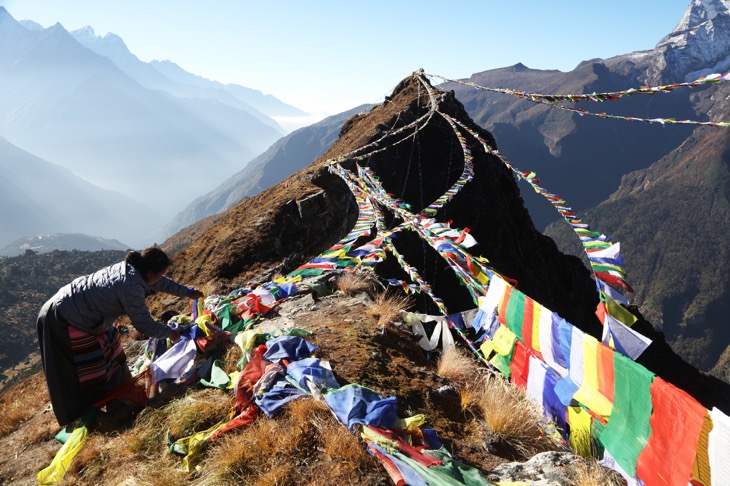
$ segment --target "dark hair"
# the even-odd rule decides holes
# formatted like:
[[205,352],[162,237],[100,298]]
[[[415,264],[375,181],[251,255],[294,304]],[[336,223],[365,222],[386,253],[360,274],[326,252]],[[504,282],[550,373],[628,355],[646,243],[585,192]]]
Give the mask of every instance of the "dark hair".
[[158,247],[151,247],[145,249],[140,252],[131,250],[127,254],[125,260],[127,264],[133,266],[136,270],[142,274],[163,272],[170,267],[172,263],[170,259],[163,250]]

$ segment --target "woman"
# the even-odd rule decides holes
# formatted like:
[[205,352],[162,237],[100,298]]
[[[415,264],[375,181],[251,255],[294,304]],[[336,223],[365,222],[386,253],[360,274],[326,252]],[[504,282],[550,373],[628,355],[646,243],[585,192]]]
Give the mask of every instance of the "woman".
[[124,261],[102,269],[90,275],[78,278],[62,288],[46,302],[39,314],[37,326],[42,361],[54,413],[59,424],[64,426],[82,415],[91,405],[104,397],[108,392],[131,378],[115,321],[121,315],[128,315],[134,327],[149,337],[168,338],[175,342],[180,338],[180,333],[153,319],[145,302],[146,297],[158,292],[195,299],[204,297],[201,292],[175,282],[163,275],[172,263],[169,258],[160,248],[152,247],[139,252],[130,250]]

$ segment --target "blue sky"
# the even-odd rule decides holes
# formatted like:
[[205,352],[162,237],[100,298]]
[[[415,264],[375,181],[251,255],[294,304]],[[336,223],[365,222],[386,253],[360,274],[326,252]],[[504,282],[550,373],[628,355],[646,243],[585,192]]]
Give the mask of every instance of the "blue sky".
[[247,0],[63,0],[0,0],[16,20],[29,19],[47,27],[59,21],[68,31],[91,25],[99,36],[111,31],[122,37],[131,51],[143,61],[170,59],[194,74],[226,83],[234,83],[261,90],[318,116],[340,112],[360,104],[380,101],[403,78],[418,68],[448,77],[463,78],[480,71],[522,63],[532,68],[571,70],[582,60],[607,57],[651,48],[679,22],[690,0],[619,0],[595,2],[585,0],[457,1],[407,0],[263,0],[255,3]]

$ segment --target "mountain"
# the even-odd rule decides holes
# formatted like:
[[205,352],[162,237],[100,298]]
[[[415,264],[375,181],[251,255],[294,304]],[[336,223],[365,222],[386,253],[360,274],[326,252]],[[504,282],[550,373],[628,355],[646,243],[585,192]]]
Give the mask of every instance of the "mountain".
[[183,86],[192,93],[199,93],[199,96],[213,97],[226,99],[223,93],[227,94],[240,102],[244,102],[250,106],[271,117],[284,116],[295,117],[308,115],[307,113],[291,105],[286,104],[272,95],[264,94],[257,90],[234,84],[225,84],[214,81],[189,73],[173,62],[165,59],[165,61],[153,61],[149,64],[169,78]]
[[[468,228],[478,243],[468,251],[505,276],[523,292],[596,337],[603,331],[593,312],[598,301],[593,280],[578,258],[560,253],[554,243],[535,229],[511,171],[469,134],[460,135],[449,121],[453,117],[494,148],[495,138],[473,122],[451,92],[429,93],[414,75],[401,82],[383,104],[347,120],[337,141],[309,166],[256,195],[234,204],[174,257],[171,278],[202,289],[210,296],[238,296],[298,267],[342,240],[360,217],[369,214],[343,180],[328,169],[334,159],[362,185],[368,184],[357,174],[356,165],[373,171],[384,190],[367,192],[388,193],[403,200],[413,212],[421,210],[457,184],[459,191],[435,213],[438,221],[451,221],[454,228]],[[182,383],[169,383],[134,421],[116,422],[110,407],[98,414],[84,448],[64,471],[72,482],[85,483],[177,483],[191,480],[207,484],[272,480],[286,484],[383,484],[388,480],[374,461],[367,462],[362,448],[321,402],[304,397],[286,404],[283,411],[269,420],[242,399],[264,371],[261,347],[247,355],[249,363],[236,391],[241,429],[209,441],[214,426],[231,418],[232,395],[229,391],[196,386],[204,371],[200,366]],[[488,410],[469,408],[474,398],[472,385],[485,378],[469,357],[459,364],[464,382],[445,379],[435,372],[434,356],[417,345],[421,336],[399,321],[398,304],[378,307],[367,294],[350,298],[343,292],[327,295],[340,272],[333,272],[297,283],[297,294],[264,311],[255,297],[242,300],[235,305],[254,303],[264,316],[255,320],[253,330],[236,338],[269,339],[280,329],[302,328],[317,347],[317,358],[331,363],[337,385],[360,384],[377,394],[377,407],[399,406],[391,414],[411,418],[401,429],[414,430],[427,420],[430,430],[422,441],[439,434],[462,465],[441,454],[443,467],[415,467],[414,475],[434,477],[439,470],[455,471],[448,478],[461,478],[469,465],[495,481],[535,481],[536,476],[505,477],[496,473],[496,464],[529,457],[531,453],[511,445],[487,420]],[[51,439],[56,430],[40,373],[18,383],[0,398],[5,427],[0,442],[8,452],[0,460],[0,473],[18,485],[35,482],[39,462],[47,462],[59,446]],[[640,362],[661,377],[691,394],[702,406],[730,410],[730,386],[687,365],[669,349],[646,320],[634,325],[655,339]],[[451,314],[475,307],[475,303],[446,261],[412,231],[405,228],[392,240],[399,253],[423,276]],[[226,372],[232,372],[243,355],[228,334],[217,333],[213,339],[200,338],[206,353],[196,353],[195,367],[220,357]],[[539,417],[528,412],[535,406],[507,407],[507,401],[485,393],[494,400],[493,410],[508,411],[512,426],[537,424]],[[390,278],[409,279],[400,262],[388,255],[368,276],[383,284]],[[400,217],[385,217],[381,224],[352,242],[357,245],[388,234],[388,229],[400,224]],[[153,313],[189,311],[189,302],[157,297],[152,300]],[[628,420],[641,407],[647,429],[652,406],[645,400],[645,405],[615,406],[610,421],[623,412]],[[146,343],[132,332],[124,338],[129,357],[145,357]],[[408,451],[407,459],[421,451],[392,433],[387,447]],[[163,445],[175,442],[177,451],[189,452],[185,473]],[[435,314],[436,308],[422,293],[413,297],[412,309]],[[576,377],[583,368],[582,345],[572,346],[565,359],[575,360]],[[527,351],[513,361],[516,375],[527,372]],[[473,163],[473,179],[460,186],[468,161]],[[370,408],[372,401],[347,398],[359,408]],[[429,118],[429,100],[434,100],[440,114]],[[563,471],[579,466],[563,455]],[[508,385],[494,377],[484,380],[502,389]],[[629,393],[616,385],[616,404]],[[609,382],[610,367],[599,372],[603,383]],[[381,422],[371,433],[392,428]],[[416,456],[434,466],[434,456]],[[605,477],[588,484],[609,484]],[[297,359],[281,363],[292,368]],[[617,383],[628,375],[616,373]],[[23,449],[16,460],[13,448]],[[395,317],[384,317],[386,307]],[[510,394],[524,396],[516,387]],[[535,434],[545,440],[542,428]],[[273,380],[279,371],[271,367]]]
[[[92,27],[88,26],[70,33],[81,45],[109,59],[128,76],[145,88],[164,91],[179,98],[188,98],[206,101],[212,105],[219,103],[248,113],[264,124],[283,134],[283,130],[270,116],[282,113],[295,115],[304,113],[297,109],[281,102],[273,96],[266,96],[255,90],[239,86],[240,91],[249,96],[237,97],[223,85],[189,73],[170,61],[146,63],[141,61],[129,51],[122,38],[112,33],[108,33],[102,37],[96,35]],[[244,100],[247,99],[253,99],[255,104],[270,109],[265,113]]]
[[159,232],[157,239],[161,241],[184,228],[205,218],[226,210],[244,197],[250,197],[279,182],[293,173],[309,165],[328,148],[337,139],[340,129],[347,119],[353,115],[369,109],[373,105],[363,105],[342,113],[328,117],[321,121],[293,132],[277,141],[265,152],[251,161],[246,167],[231,177],[211,192],[196,199]]
[[132,245],[139,246],[148,239],[155,228],[154,221],[159,220],[163,217],[153,209],[116,192],[100,188],[75,175],[68,169],[42,159],[22,150],[0,136],[0,184],[3,188],[0,192],[0,246],[5,245],[24,236],[50,233],[80,233],[93,234],[112,239],[121,234],[125,234]]
[[[453,89],[477,123],[491,131],[499,141],[501,151],[518,166],[523,165],[537,172],[547,187],[560,194],[570,193],[573,209],[582,210],[597,205],[615,191],[623,174],[647,167],[679,146],[691,133],[692,127],[677,125],[665,128],[660,125],[582,116],[500,93],[480,91],[462,84],[445,83],[443,89]],[[588,93],[625,90],[646,85],[664,85],[694,80],[709,73],[724,72],[730,68],[730,13],[728,0],[692,0],[678,26],[651,50],[639,51],[606,59],[594,59],[582,62],[571,72],[530,69],[521,64],[474,74],[467,81],[483,86],[549,94]],[[718,88],[711,86],[660,93],[654,96],[632,96],[608,103],[575,105],[589,111],[646,118],[667,118],[708,120],[708,112],[702,110],[701,100]],[[554,211],[537,196],[527,193],[526,199],[538,227],[543,228],[556,217]],[[718,117],[714,110],[710,115]]]
[[131,247],[118,241],[76,233],[71,234],[59,233],[53,234],[39,235],[21,238],[10,243],[0,249],[0,256],[11,257],[21,255],[29,251],[36,253],[47,253],[55,250],[64,251],[76,250],[94,252],[92,251],[111,250],[125,251]]
[[[339,241],[352,227],[358,214],[358,206],[340,178],[328,171],[327,162],[373,142],[422,116],[428,101],[413,78],[408,78],[396,87],[389,101],[366,114],[352,118],[343,126],[339,140],[311,165],[259,194],[242,200],[220,215],[185,248],[177,254],[173,274],[178,281],[191,281],[210,292],[224,294],[246,282],[260,282],[291,271]],[[468,140],[475,167],[474,178],[446,205],[438,211],[438,220],[452,221],[452,227],[467,228],[478,243],[469,252],[487,259],[495,270],[518,282],[520,290],[586,332],[600,338],[603,329],[595,314],[598,298],[591,275],[577,258],[560,253],[553,241],[536,230],[523,203],[514,178],[496,157],[486,154],[474,140]],[[405,201],[416,211],[443,194],[461,175],[464,155],[450,146],[449,137],[453,137],[452,127],[443,119],[433,120],[414,136],[401,135],[400,142],[383,151],[375,150],[361,162],[375,172],[385,191]],[[689,393],[703,404],[716,403],[730,406],[730,386],[700,373],[674,353],[648,320],[641,318],[634,328],[653,339],[653,344],[641,355],[639,362],[666,380]],[[452,313],[474,308],[474,303],[450,268],[441,264],[441,259],[413,233],[407,232],[395,237],[395,245],[406,261],[418,266],[419,274],[426,277],[433,291]],[[492,135],[474,124],[451,93],[443,93],[439,104],[442,110],[458,120],[464,121],[485,139],[494,143]],[[390,257],[375,270],[383,278],[405,278],[401,266]],[[422,296],[418,299],[419,312],[437,313],[435,306]],[[342,162],[347,169],[354,169],[355,159]],[[411,170],[416,162],[420,170]]]
[[[675,350],[699,368],[707,370],[713,367],[730,343],[730,329],[726,324],[726,317],[730,311],[730,286],[723,270],[730,258],[730,243],[726,240],[730,230],[730,135],[727,130],[707,127],[697,129],[676,149],[649,167],[626,175],[615,193],[598,206],[585,212],[585,218],[593,226],[621,241],[630,280],[636,289],[635,300],[641,307],[642,313],[660,329]],[[713,92],[712,111],[726,119],[730,118],[730,86],[723,85]],[[546,233],[565,244],[571,236],[556,224],[549,227]]]
[[[539,175],[545,187],[558,194],[570,194],[572,209],[581,210],[594,206],[604,200],[615,190],[624,174],[648,166],[678,146],[692,132],[688,126],[673,126],[669,129],[643,123],[583,116],[499,93],[486,92],[455,83],[446,83],[442,89],[452,89],[477,123],[492,132],[499,143],[499,150],[517,167],[528,167]],[[644,85],[641,69],[611,69],[607,60],[584,61],[571,72],[549,71],[530,69],[521,64],[474,74],[467,81],[490,87],[508,87],[522,91],[549,94],[605,92],[629,89]],[[695,118],[699,116],[690,98],[696,93],[686,90],[652,96],[635,96],[599,105],[579,106],[588,110],[652,118],[657,117]],[[557,217],[557,212],[539,196],[528,190],[524,196],[537,227],[543,228]]]
[[[0,81],[3,87],[0,97],[0,134],[19,147],[40,157],[52,160],[99,186],[115,190],[155,208],[169,219],[192,199],[214,188],[280,137],[281,131],[243,110],[211,100],[177,98],[163,91],[145,88],[125,74],[109,59],[82,46],[59,23],[42,31],[27,29],[13,19],[5,9],[0,7]],[[132,239],[121,233],[114,236],[127,241]],[[205,170],[206,177],[190,176]],[[159,226],[160,219],[150,222]]]
[[653,65],[648,81],[667,79],[679,79],[690,81],[710,73],[727,71],[730,67],[730,2],[726,0],[692,0],[683,17],[673,31],[660,41],[651,54],[650,58]]
[[91,273],[103,267],[124,260],[125,251],[60,251],[56,250],[48,253],[39,254],[32,252],[9,258],[0,256],[0,310],[3,316],[3,331],[0,335],[0,378],[4,378],[10,368],[27,361],[40,365],[36,358],[38,354],[38,341],[36,329],[36,319],[41,306],[61,287],[79,276]]
[[[726,216],[722,203],[730,194],[730,189],[723,183],[726,164],[724,129],[643,123],[583,116],[498,93],[485,92],[451,82],[443,87],[454,90],[476,121],[495,135],[501,152],[518,168],[536,171],[543,186],[566,198],[573,209],[584,213],[594,227],[626,243],[626,270],[638,290],[635,301],[664,334],[674,350],[704,370],[711,369],[730,342],[722,314],[728,300],[728,284],[709,261],[723,265],[729,261],[718,227]],[[533,70],[520,64],[473,75],[468,81],[488,87],[506,87],[547,94],[587,93],[613,91],[691,81],[712,72],[723,72],[730,68],[730,3],[726,0],[692,0],[676,29],[659,41],[654,49],[580,63],[572,72]],[[610,102],[575,104],[588,111],[646,118],[667,117],[705,121],[730,121],[726,84],[680,89],[651,96],[633,96]],[[554,208],[529,189],[522,194],[539,229],[557,218]],[[577,256],[584,252],[562,221],[555,222],[545,231],[565,249],[571,248]],[[656,215],[656,221],[647,222],[646,214]],[[649,236],[660,227],[664,228],[656,237]]]

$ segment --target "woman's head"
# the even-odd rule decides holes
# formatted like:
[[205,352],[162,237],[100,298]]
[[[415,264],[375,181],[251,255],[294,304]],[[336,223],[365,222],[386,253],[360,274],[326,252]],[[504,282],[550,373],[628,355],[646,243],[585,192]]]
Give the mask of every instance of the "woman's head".
[[158,247],[152,247],[144,249],[140,252],[136,251],[128,251],[125,261],[136,269],[143,277],[147,283],[153,283],[157,281],[172,264],[170,259],[163,250]]

